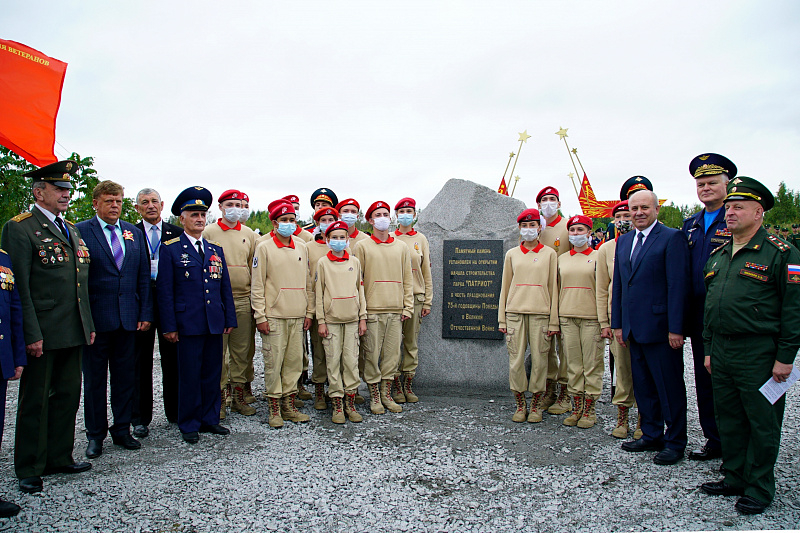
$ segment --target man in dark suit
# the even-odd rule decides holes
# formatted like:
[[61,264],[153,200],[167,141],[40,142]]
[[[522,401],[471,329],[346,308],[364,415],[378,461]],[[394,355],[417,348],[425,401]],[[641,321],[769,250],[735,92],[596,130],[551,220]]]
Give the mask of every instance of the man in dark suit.
[[[26,359],[21,303],[15,279],[11,261],[7,253],[0,248],[0,444],[4,428],[7,381],[20,379],[23,369],[26,364]],[[0,518],[7,518],[17,515],[21,509],[18,505],[0,499]]]
[[643,437],[623,444],[622,449],[633,452],[653,450],[660,452],[653,458],[656,464],[673,465],[682,459],[687,442],[687,402],[683,373],[684,313],[690,280],[688,247],[685,235],[680,231],[666,227],[657,221],[659,207],[658,198],[652,191],[642,190],[630,195],[629,204],[636,229],[619,237],[615,253],[611,326],[619,345],[630,347],[634,393],[642,420]]
[[41,476],[56,473],[78,473],[91,469],[91,463],[74,461],[72,454],[74,445],[75,419],[80,400],[81,382],[81,355],[83,346],[93,343],[95,335],[88,294],[89,252],[78,229],[62,217],[69,205],[72,175],[78,168],[74,161],[61,161],[27,173],[33,179],[32,188],[35,204],[31,211],[13,217],[3,228],[2,245],[11,258],[22,307],[23,325],[28,364],[20,382],[15,441],[15,469],[21,491],[29,493],[40,492],[43,487]]
[[135,207],[143,219],[136,225],[145,236],[150,264],[150,276],[151,296],[153,303],[153,320],[150,330],[137,332],[135,345],[136,357],[136,368],[132,420],[134,436],[140,438],[148,436],[153,416],[153,351],[157,328],[162,377],[164,411],[167,419],[170,423],[176,423],[178,418],[178,390],[177,345],[165,339],[160,323],[158,307],[158,293],[156,289],[160,244],[177,237],[183,232],[182,228],[163,221],[161,215],[164,205],[159,193],[151,188],[145,188],[138,192]]
[[222,365],[222,334],[228,334],[238,325],[230,281],[221,244],[208,242],[202,236],[206,221],[206,212],[212,201],[212,194],[204,187],[190,187],[179,194],[172,207],[172,213],[179,216],[185,231],[179,236],[163,243],[160,252],[157,287],[161,325],[167,341],[177,343],[179,384],[178,423],[184,440],[189,443],[199,442],[199,431],[226,436],[231,431],[219,424],[221,395],[219,387]]
[[[95,343],[86,349],[83,358],[85,422],[88,440],[86,455],[90,459],[100,456],[104,439],[109,432],[114,443],[128,450],[138,449],[142,445],[130,433],[134,380],[135,358],[134,346],[135,332],[149,329],[152,318],[152,306],[150,296],[150,268],[145,241],[141,232],[132,224],[119,220],[122,211],[123,187],[115,182],[107,180],[99,183],[93,190],[93,207],[97,213],[95,217],[81,222],[77,226],[83,236],[92,257],[89,269],[89,290],[91,307],[96,329]],[[109,429],[107,417],[107,377],[111,373],[110,400],[114,423]]]

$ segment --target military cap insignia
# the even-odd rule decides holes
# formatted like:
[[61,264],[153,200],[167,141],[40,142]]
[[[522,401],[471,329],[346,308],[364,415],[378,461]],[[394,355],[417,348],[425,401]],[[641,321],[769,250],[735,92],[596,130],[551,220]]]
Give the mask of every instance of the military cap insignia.
[[203,187],[199,186],[194,186],[195,189],[199,190],[203,190]]
[[743,182],[742,181],[740,178],[735,178],[731,183],[735,185],[736,185]]
[[709,155],[701,155],[703,156],[699,156],[699,159],[703,161],[705,161],[711,156]]
[[69,171],[72,169],[73,164],[71,162],[67,162],[65,166],[66,170]]
[[641,182],[642,180],[642,178],[640,177],[638,177],[634,180],[637,182]]

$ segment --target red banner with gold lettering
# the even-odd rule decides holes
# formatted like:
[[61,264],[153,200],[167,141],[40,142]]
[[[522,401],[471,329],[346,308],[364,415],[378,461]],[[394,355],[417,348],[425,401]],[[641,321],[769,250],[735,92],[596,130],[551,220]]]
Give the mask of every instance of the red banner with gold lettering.
[[64,62],[51,58],[32,48],[16,42],[0,39],[0,144],[10,149],[34,165],[43,166],[58,161],[54,153],[56,119],[61,99],[61,92],[67,66]]

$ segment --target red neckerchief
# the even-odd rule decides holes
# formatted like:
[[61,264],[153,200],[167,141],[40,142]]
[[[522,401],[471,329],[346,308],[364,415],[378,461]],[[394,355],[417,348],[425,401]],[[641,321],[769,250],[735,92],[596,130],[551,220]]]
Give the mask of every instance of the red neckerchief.
[[520,247],[524,254],[527,254],[528,252],[533,251],[534,253],[538,253],[544,246],[540,241],[537,246],[532,249],[527,249],[521,242]]
[[[589,248],[588,248],[582,252],[579,253],[582,253],[584,255],[590,255],[593,250],[590,246]],[[570,251],[570,255],[573,256],[580,252],[575,251],[577,250],[572,249]]]
[[386,241],[382,241],[377,238],[373,235],[370,235],[371,239],[378,244],[389,244],[393,242],[394,238],[390,235]]
[[353,228],[353,232],[348,235],[352,238],[356,236],[359,232],[359,231],[355,226]]
[[395,230],[395,235],[398,236],[404,235],[413,236],[417,234],[418,233],[416,230],[412,229],[408,232],[406,233],[405,234],[398,229],[399,230]]
[[236,226],[232,227],[227,226],[227,225],[222,222],[222,219],[219,219],[217,222],[220,227],[221,227],[223,231],[233,230],[240,231],[241,229],[241,222],[237,221],[237,222]]
[[349,258],[348,252],[345,250],[342,258],[340,258],[334,255],[332,251],[329,251],[327,254],[328,259],[335,262],[344,262],[348,260]]
[[303,228],[298,225],[297,224],[297,228],[293,234],[295,236],[299,235],[301,232]]
[[549,227],[553,227],[557,224],[562,220],[562,218],[559,214],[552,223],[548,223],[547,226]]
[[284,245],[278,238],[277,236],[273,236],[273,240],[277,247],[279,248],[288,247],[292,249],[296,248],[295,247],[293,239],[290,238],[290,241],[288,245]]

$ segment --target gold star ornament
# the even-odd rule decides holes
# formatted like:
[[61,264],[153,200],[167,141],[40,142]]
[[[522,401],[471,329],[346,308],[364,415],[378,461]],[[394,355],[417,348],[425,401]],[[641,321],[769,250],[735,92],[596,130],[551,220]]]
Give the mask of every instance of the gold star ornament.
[[570,151],[574,154],[577,155],[577,148],[574,148]]
[[510,152],[509,158],[513,158],[515,155],[515,153],[514,152]]
[[523,132],[519,133],[519,141],[523,142],[527,142],[527,139],[531,137],[531,136],[527,134],[527,130],[526,130]]
[[563,140],[564,138],[568,137],[567,132],[569,130],[562,127],[555,133],[555,134],[559,136],[559,138]]

